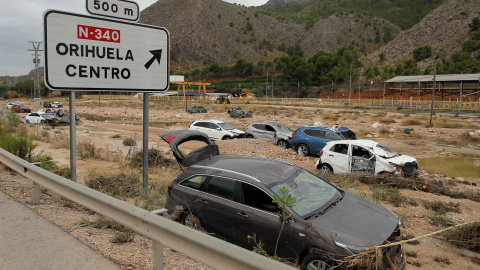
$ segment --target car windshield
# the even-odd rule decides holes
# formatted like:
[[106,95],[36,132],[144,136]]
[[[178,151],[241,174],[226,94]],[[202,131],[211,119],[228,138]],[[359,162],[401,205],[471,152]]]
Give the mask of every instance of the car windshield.
[[376,144],[378,145],[374,148],[374,152],[378,155],[387,158],[392,158],[398,156],[399,154],[393,150],[387,147],[380,144]]
[[24,105],[16,105],[20,108],[26,108],[26,106]]
[[293,132],[293,130],[292,130],[286,126],[282,124],[278,123],[273,124],[271,125],[273,126],[280,132]]
[[291,207],[296,214],[302,218],[308,218],[314,214],[322,211],[329,206],[331,202],[341,197],[341,192],[321,178],[305,170],[301,169],[287,180],[273,184],[272,186],[268,186],[275,194],[282,196],[279,190],[283,185],[291,192],[289,193],[294,199],[294,206]]
[[230,125],[226,123],[217,123],[222,129],[227,130],[232,130],[235,128]]

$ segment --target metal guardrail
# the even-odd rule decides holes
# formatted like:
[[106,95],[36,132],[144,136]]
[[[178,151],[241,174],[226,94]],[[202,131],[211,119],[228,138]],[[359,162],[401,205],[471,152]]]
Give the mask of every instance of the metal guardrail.
[[[0,148],[0,161],[12,169],[34,182],[34,191],[39,192],[41,185],[63,196],[123,225],[148,238],[153,240],[153,259],[154,269],[163,269],[163,244],[215,269],[296,269],[285,264],[273,260],[190,228],[125,202],[79,184],[40,168]],[[40,198],[35,195],[33,199],[39,202]]]

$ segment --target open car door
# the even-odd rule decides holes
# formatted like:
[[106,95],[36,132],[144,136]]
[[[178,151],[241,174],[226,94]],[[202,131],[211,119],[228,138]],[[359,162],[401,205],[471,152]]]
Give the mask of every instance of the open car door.
[[[217,145],[204,133],[192,130],[182,130],[178,131],[174,131],[158,135],[166,142],[169,143],[171,149],[178,163],[185,167],[188,167],[193,164],[203,159],[210,157],[214,155],[219,155],[219,149]],[[180,145],[190,141],[200,141],[206,143],[206,145],[202,147],[196,149],[189,153],[185,155],[178,147]]]

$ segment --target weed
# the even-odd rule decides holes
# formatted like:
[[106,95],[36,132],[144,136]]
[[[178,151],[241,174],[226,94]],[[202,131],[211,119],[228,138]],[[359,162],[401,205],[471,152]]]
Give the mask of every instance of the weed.
[[480,252],[480,223],[474,223],[472,224],[456,228],[445,235],[445,240],[459,247],[468,249],[476,252]]
[[390,117],[381,117],[379,120],[379,122],[383,124],[387,124],[396,123],[395,119]]
[[141,189],[140,181],[138,175],[133,172],[122,172],[118,174],[108,175],[99,175],[94,171],[90,171],[85,182],[88,187],[95,189],[104,193],[112,194],[110,195],[115,196],[130,197],[139,196]]
[[383,187],[376,185],[375,185],[371,187],[371,201],[377,203],[377,204],[382,202],[384,197],[384,191]]
[[[163,151],[161,151],[157,149],[152,148],[148,150],[148,162],[149,166],[156,167],[169,167],[173,165],[175,165],[176,162],[172,159],[165,156]],[[134,155],[130,161],[129,165],[136,168],[141,168],[143,165],[143,150],[141,150]]]
[[124,146],[132,146],[133,142],[134,142],[133,138],[128,137],[124,139],[122,143],[123,143]]
[[37,145],[33,143],[33,136],[29,136],[24,130],[18,131],[15,133],[10,132],[6,129],[0,126],[0,147],[13,154],[25,160],[30,161],[33,156],[33,152]]
[[417,258],[418,255],[416,251],[405,251],[405,253],[408,257]]
[[115,139],[122,137],[118,134],[116,134],[111,137]]
[[325,120],[329,120],[336,121],[339,119],[339,116],[336,114],[324,112],[323,114],[322,112],[322,116]]
[[85,140],[81,141],[82,142],[77,143],[77,154],[79,155],[80,159],[84,159],[91,158],[95,157],[96,155],[97,150],[94,144],[89,141]]
[[405,118],[401,121],[401,125],[406,126],[419,126],[424,125],[424,121],[423,123],[421,120],[414,118]]
[[436,256],[433,258],[434,261],[442,264],[449,265],[451,264],[450,260],[446,257],[442,257]]
[[448,212],[454,212],[459,213],[461,212],[460,205],[459,203],[455,203],[451,202],[447,203],[444,203],[440,201],[435,201],[431,202],[425,201],[423,203],[426,209],[434,211],[435,213],[440,215],[444,215]]
[[432,213],[427,217],[430,219],[432,225],[445,227],[449,227],[457,225],[457,221],[452,217],[444,214]]
[[404,214],[400,216],[400,220],[403,227],[408,227],[410,224],[410,222],[407,215]]
[[135,234],[134,235],[133,231],[127,230],[129,231],[119,232],[117,233],[115,237],[112,241],[114,243],[123,243],[132,242],[134,238]]

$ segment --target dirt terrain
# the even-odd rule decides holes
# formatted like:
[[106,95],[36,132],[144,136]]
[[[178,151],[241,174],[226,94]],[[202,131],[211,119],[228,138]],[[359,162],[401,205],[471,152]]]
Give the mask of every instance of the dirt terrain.
[[[441,226],[432,225],[424,202],[440,202],[458,204],[459,212],[447,212],[458,224],[480,219],[480,201],[471,199],[480,196],[480,139],[474,132],[480,129],[480,115],[474,114],[435,113],[433,128],[424,128],[429,121],[427,113],[340,108],[262,106],[242,104],[242,109],[253,110],[253,118],[233,119],[226,113],[230,105],[201,104],[208,108],[209,113],[192,115],[185,113],[185,104],[165,103],[150,103],[149,148],[158,148],[168,154],[170,148],[157,136],[163,132],[188,128],[188,124],[197,119],[214,119],[223,120],[242,130],[251,123],[259,121],[282,122],[294,130],[300,125],[322,124],[326,126],[340,125],[345,126],[356,132],[357,137],[376,140],[400,153],[416,157],[420,162],[419,178],[440,181],[451,189],[466,194],[468,198],[459,199],[410,188],[399,189],[400,194],[416,203],[397,206],[386,199],[378,202],[404,219],[403,232],[417,236],[440,230]],[[99,216],[83,209],[69,205],[56,194],[46,190],[39,205],[31,205],[31,182],[14,173],[2,168],[0,172],[0,188],[19,201],[27,205],[126,269],[151,269],[151,241],[137,234],[132,242],[117,244],[111,242],[114,232],[108,229],[99,229],[86,225],[90,221],[97,220]],[[77,143],[86,142],[93,143],[102,155],[85,159],[77,158],[77,182],[84,183],[92,171],[104,173],[120,171],[130,148],[122,143],[125,138],[133,138],[135,133],[141,149],[142,135],[142,102],[93,101],[78,99],[75,111],[82,117],[77,126]],[[439,236],[424,238],[417,245],[405,244],[409,269],[478,269],[480,265],[480,254],[455,247]],[[315,172],[314,164],[318,156],[301,157],[292,149],[284,149],[263,141],[242,139],[227,141],[219,141],[220,152],[268,157],[282,160]],[[29,131],[38,136],[36,151],[51,155],[59,165],[69,166],[68,138],[69,126],[39,126],[29,125]],[[165,269],[203,269],[207,267],[165,247]],[[371,193],[372,185],[355,181],[351,188],[356,192]],[[342,177],[322,175],[345,189]],[[444,169],[458,161],[466,166],[459,169]],[[416,129],[411,135],[404,132],[404,127]],[[0,108],[5,105],[6,101],[0,101]]]

